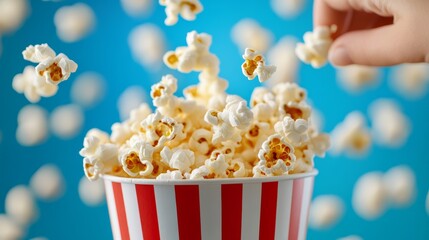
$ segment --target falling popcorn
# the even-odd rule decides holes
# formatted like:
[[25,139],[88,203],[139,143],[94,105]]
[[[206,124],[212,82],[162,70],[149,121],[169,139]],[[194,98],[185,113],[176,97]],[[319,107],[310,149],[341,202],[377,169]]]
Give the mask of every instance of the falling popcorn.
[[409,206],[412,202],[416,194],[415,176],[412,170],[408,167],[404,165],[399,165],[401,166],[394,167],[389,170],[384,174],[383,178],[383,182],[388,196],[391,204],[395,206]]
[[9,190],[6,196],[5,203],[5,212],[18,223],[24,226],[33,222],[37,218],[38,214],[38,209],[36,205],[35,200],[30,190],[26,186],[22,185],[18,185]]
[[331,151],[335,154],[340,154],[344,152],[350,155],[361,155],[366,153],[371,146],[372,140],[371,136],[370,131],[366,125],[364,116],[359,112],[350,112],[346,117],[343,122],[338,124],[331,133],[332,145]]
[[4,214],[0,214],[0,239],[20,239],[24,236],[24,232],[21,226],[17,223],[10,217]]
[[293,38],[288,36],[280,39],[276,44],[276,45],[269,49],[267,56],[268,61],[277,67],[276,72],[269,80],[265,82],[268,86],[272,87],[278,83],[287,82],[295,82],[297,79],[297,74],[299,66],[299,60],[295,53],[296,40]]
[[246,48],[250,48],[260,52],[265,53],[269,48],[272,42],[273,34],[268,30],[259,25],[259,23],[252,19],[243,19],[236,23],[231,32],[231,36],[234,43],[239,47],[240,51],[242,51]]
[[39,63],[35,68],[38,75],[45,78],[46,82],[53,85],[57,85],[63,81],[67,80],[70,76],[71,73],[76,72],[77,68],[77,64],[62,53],[57,55],[47,44],[42,44],[38,45],[30,45],[22,52],[24,59],[34,63]]
[[89,108],[94,106],[102,100],[105,94],[106,88],[106,82],[100,74],[93,72],[85,72],[78,76],[78,78],[74,80],[71,90],[71,98],[73,102],[83,107]]
[[288,18],[294,17],[299,14],[302,10],[303,9],[305,0],[272,0],[270,1],[272,9],[278,16],[279,16],[285,19],[290,19]]
[[[318,132],[310,121],[311,108],[306,101],[306,91],[294,83],[285,82],[277,84],[272,90],[261,86],[253,91],[249,106],[245,100],[235,95],[229,95],[225,92],[228,82],[219,77],[219,61],[216,55],[210,52],[211,36],[205,33],[198,33],[193,31],[187,34],[187,46],[178,48],[165,54],[164,61],[167,66],[185,73],[193,71],[199,72],[199,84],[185,88],[183,97],[176,96],[179,81],[172,75],[164,75],[160,81],[151,87],[150,95],[155,111],[151,110],[147,104],[136,104],[126,120],[112,124],[111,135],[96,129],[90,130],[85,138],[80,154],[83,158],[83,166],[86,177],[93,182],[102,174],[133,178],[171,180],[258,177],[292,174],[307,172],[313,169],[315,156],[323,157],[329,146],[329,135]],[[120,105],[127,107],[140,97],[123,98]],[[246,56],[259,54],[248,50]],[[260,80],[266,79],[261,75]],[[264,59],[260,55],[259,61]],[[255,66],[262,64],[255,62]]]
[[150,70],[154,68],[158,69],[162,61],[165,50],[166,41],[164,34],[160,28],[155,25],[151,24],[143,24],[133,29],[129,35],[128,40],[129,45],[135,59],[143,66],[147,69]]
[[337,78],[341,86],[346,90],[350,92],[357,92],[362,90],[366,87],[369,87],[377,85],[379,78],[380,73],[379,69],[375,67],[356,65],[349,65],[351,66],[341,67],[337,69]]
[[129,117],[132,110],[137,108],[143,103],[145,103],[147,98],[145,90],[142,87],[138,86],[130,86],[122,92],[117,101],[117,105],[120,115],[121,119],[126,119]]
[[30,180],[30,186],[32,190],[38,198],[49,201],[57,199],[64,193],[65,185],[64,180],[62,174],[56,165],[46,164],[37,170],[33,175]]
[[121,5],[125,12],[129,15],[133,17],[137,17],[147,15],[152,11],[153,7],[153,1],[155,0],[121,0]]
[[81,39],[87,35],[94,28],[95,22],[95,15],[93,11],[87,4],[81,3],[77,3],[70,6],[66,6],[59,8],[56,12],[54,17],[54,21],[58,37],[65,42],[75,42]]
[[84,120],[84,115],[81,108],[79,106],[72,104],[60,106],[55,109],[51,114],[49,122],[50,123],[50,127],[54,134],[63,139],[68,139],[73,137],[77,135],[82,127]]
[[17,120],[18,124],[16,132],[16,138],[19,144],[26,146],[33,146],[42,143],[46,139],[48,132],[48,126],[47,113],[44,109],[39,106],[35,105],[27,105],[19,111]]
[[84,175],[80,180],[79,182],[78,191],[80,198],[82,202],[89,206],[95,206],[99,205],[104,201],[105,197],[104,185],[103,181],[89,181]]
[[380,216],[385,210],[387,202],[387,194],[383,184],[383,177],[382,173],[376,172],[371,172],[363,175],[359,178],[354,187],[352,201],[352,205],[354,209],[358,215],[365,219],[370,220],[374,219]]
[[413,64],[403,64],[396,67],[391,71],[390,75],[390,79],[389,83],[394,90],[401,95],[409,99],[417,99],[423,97],[427,91],[427,87],[429,83],[429,65],[426,63],[415,63]]
[[337,239],[340,240],[362,240],[364,239],[359,236],[355,235],[351,235],[349,236],[344,237]]
[[20,27],[30,11],[29,1],[25,0],[0,0],[0,33],[12,32],[16,30]]
[[257,75],[258,77],[260,82],[263,82],[269,79],[271,76],[276,70],[276,66],[271,66],[265,65],[265,61],[264,57],[254,50],[246,47],[244,55],[242,56],[245,61],[242,65],[242,71],[245,76],[250,80],[253,80]]
[[426,211],[429,216],[429,189],[426,197]]
[[198,14],[203,11],[203,7],[201,4],[199,0],[159,0],[160,5],[166,7],[165,10],[167,17],[164,22],[167,26],[171,26],[176,24],[178,20],[178,15],[179,15],[184,19],[188,21],[192,21],[195,20],[197,14]]
[[378,99],[372,103],[369,107],[369,115],[371,119],[372,125],[372,134],[377,143],[385,146],[394,147],[399,147],[403,145],[407,140],[411,130],[411,123],[408,117],[403,113],[398,105],[395,101],[387,99]]
[[343,214],[344,208],[344,204],[342,200],[336,196],[332,195],[323,195],[315,198],[311,204],[310,212],[309,221],[310,226],[314,228],[326,228],[330,227],[334,224],[340,219]]
[[313,68],[319,68],[326,64],[329,50],[333,41],[331,34],[335,33],[337,29],[336,25],[332,25],[331,27],[325,26],[321,26],[317,27],[311,32],[306,32],[304,35],[304,43],[298,43],[295,50],[296,54],[300,60],[307,64],[311,64]]

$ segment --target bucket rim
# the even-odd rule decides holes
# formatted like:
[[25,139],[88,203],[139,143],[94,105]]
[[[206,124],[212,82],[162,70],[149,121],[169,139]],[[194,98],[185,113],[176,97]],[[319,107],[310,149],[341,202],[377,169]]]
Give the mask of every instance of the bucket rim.
[[194,185],[217,184],[224,184],[257,183],[283,181],[293,180],[297,179],[313,177],[319,174],[317,169],[313,169],[312,171],[303,173],[287,175],[267,177],[260,177],[252,178],[254,177],[238,178],[222,178],[212,179],[196,180],[184,179],[180,180],[174,179],[161,179],[159,180],[155,179],[133,178],[129,178],[110,175],[106,174],[102,174],[101,177],[105,182],[107,180],[112,182],[132,184],[160,185]]

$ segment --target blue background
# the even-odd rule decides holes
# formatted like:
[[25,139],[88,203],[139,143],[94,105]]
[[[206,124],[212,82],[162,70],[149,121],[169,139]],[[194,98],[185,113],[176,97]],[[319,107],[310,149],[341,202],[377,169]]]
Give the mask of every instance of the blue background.
[[[149,17],[132,18],[123,11],[118,1],[95,0],[86,2],[93,8],[97,19],[94,31],[82,40],[75,43],[64,43],[56,36],[53,18],[55,12],[60,6],[72,4],[76,1],[63,1],[58,3],[38,1],[31,1],[31,14],[18,31],[3,36],[3,53],[0,58],[0,131],[4,134],[0,147],[0,212],[4,212],[4,200],[8,190],[18,184],[27,184],[33,172],[46,163],[53,163],[59,166],[65,176],[67,188],[65,195],[59,200],[52,202],[39,201],[40,215],[38,221],[29,227],[27,237],[44,236],[50,239],[111,239],[111,233],[106,204],[92,208],[86,206],[80,201],[77,190],[79,180],[83,175],[81,158],[78,153],[87,130],[95,126],[109,132],[112,122],[120,121],[116,101],[121,92],[131,85],[140,85],[147,90],[166,73],[173,73],[179,79],[181,88],[197,81],[195,74],[183,75],[164,67],[156,72],[145,69],[133,60],[128,44],[128,33],[137,25],[150,22],[162,28],[167,40],[167,50],[185,44],[186,32],[193,30],[210,33],[213,37],[212,51],[221,59],[221,76],[229,80],[229,93],[238,94],[248,99],[253,88],[260,85],[257,81],[248,81],[242,76],[240,66],[242,61],[240,52],[231,40],[230,33],[232,26],[242,18],[249,17],[258,21],[262,26],[271,30],[276,40],[286,35],[292,35],[300,39],[305,31],[312,29],[312,2],[307,1],[304,11],[298,16],[289,20],[282,19],[273,13],[268,1],[252,1],[202,0],[205,9],[193,23],[181,20],[173,27],[164,26],[164,8],[154,2],[155,8]],[[389,69],[383,69],[383,80],[380,87],[355,95],[350,95],[339,87],[335,79],[335,69],[329,66],[316,70],[302,64],[299,71],[299,83],[308,90],[308,94],[314,104],[324,115],[325,131],[329,131],[352,110],[360,110],[366,114],[368,105],[377,98],[384,97],[396,99],[412,121],[413,129],[408,141],[402,148],[391,149],[374,145],[365,158],[359,160],[327,155],[326,159],[316,159],[316,166],[320,171],[313,195],[335,194],[341,197],[346,205],[345,214],[338,224],[326,230],[309,230],[308,239],[334,239],[352,234],[360,235],[365,239],[429,239],[429,218],[425,210],[425,200],[429,185],[427,152],[429,131],[429,96],[413,102],[401,98],[388,87],[387,80]],[[108,83],[108,89],[104,101],[95,107],[85,111],[85,122],[82,132],[72,139],[65,141],[52,136],[43,144],[33,147],[20,147],[15,138],[17,112],[28,103],[24,96],[16,93],[11,86],[13,76],[23,70],[29,63],[22,59],[21,52],[27,45],[48,42],[55,51],[65,53],[79,64],[78,73],[62,84],[56,96],[41,100],[39,104],[50,112],[57,106],[70,103],[70,88],[74,78],[85,71],[95,71],[103,75]],[[416,174],[417,194],[415,201],[410,207],[389,210],[382,216],[372,221],[367,221],[358,216],[351,207],[351,200],[354,183],[364,173],[377,170],[384,171],[399,164],[405,164],[411,167]]]

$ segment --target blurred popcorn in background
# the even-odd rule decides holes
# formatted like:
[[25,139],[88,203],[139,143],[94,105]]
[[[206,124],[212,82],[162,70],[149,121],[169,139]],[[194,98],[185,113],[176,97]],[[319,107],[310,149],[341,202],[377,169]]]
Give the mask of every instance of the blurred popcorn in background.
[[121,119],[124,120],[128,118],[130,113],[133,109],[135,109],[141,105],[139,104],[145,103],[147,100],[147,95],[145,91],[142,87],[138,86],[130,86],[124,91],[123,92],[118,99],[117,104]]
[[310,210],[309,221],[309,226],[313,228],[328,228],[338,222],[343,214],[344,208],[344,204],[342,200],[338,197],[334,195],[320,195],[313,199]]
[[103,77],[99,74],[95,72],[86,72],[79,75],[73,82],[70,95],[73,103],[77,104],[84,108],[91,108],[98,104],[98,103],[102,101],[105,95],[107,84]]
[[391,86],[394,90],[405,98],[413,100],[418,99],[424,96],[427,92],[427,87],[429,83],[429,64],[424,63],[412,64],[403,64],[393,68],[390,74],[390,82]]
[[38,208],[36,205],[35,200],[33,194],[30,189],[23,185],[18,185],[9,190],[6,197],[5,202],[5,213],[18,223],[23,226],[33,223],[38,217]]
[[380,76],[380,72],[378,68],[374,67],[365,66],[357,65],[350,65],[352,66],[341,67],[337,69],[337,79],[340,85],[346,90],[351,93],[359,92],[367,88],[374,87],[378,84]]
[[337,239],[340,240],[362,240],[364,239],[359,236],[355,235],[351,235],[349,236],[344,237]]
[[19,224],[17,223],[12,219],[6,215],[2,214],[0,214],[0,239],[9,240],[20,239],[22,238],[24,234],[23,230]]
[[270,0],[271,6],[274,12],[280,17],[286,19],[291,18],[296,16],[302,11],[305,4],[305,0]]
[[43,200],[48,201],[56,200],[64,194],[65,190],[65,182],[61,172],[59,168],[52,164],[46,164],[39,168],[33,175],[30,180],[30,187],[33,192],[38,198]]
[[153,7],[153,1],[157,1],[155,0],[120,0],[122,8],[129,16],[134,17],[138,17],[145,16],[149,15],[152,11]]
[[165,39],[164,34],[160,28],[153,24],[143,24],[134,28],[131,32],[128,38],[129,45],[132,52],[134,58],[147,70],[158,69],[160,68],[162,61],[163,55],[165,52]]
[[54,18],[54,22],[56,27],[57,34],[60,39],[65,42],[75,42],[81,39],[91,32],[95,25],[95,15],[93,11],[87,4],[81,3],[77,3],[70,6],[66,6],[59,8],[55,14]]
[[16,132],[16,139],[21,145],[26,146],[31,146],[39,144],[43,142],[46,138],[48,134],[48,126],[47,113],[44,109],[37,105],[27,105],[20,110],[18,114],[18,126]]
[[84,120],[84,115],[81,108],[77,105],[73,104],[68,104],[70,105],[65,105],[55,108],[51,114],[49,121],[50,128],[54,134],[60,138],[65,139],[69,139],[77,135],[80,131],[82,127]]
[[236,23],[233,27],[231,33],[232,39],[234,43],[238,46],[241,53],[246,48],[251,48],[264,53],[268,50],[272,43],[273,39],[273,34],[269,30],[262,27],[259,23],[252,19],[243,19]]
[[278,83],[283,82],[293,82],[297,81],[297,74],[299,66],[299,60],[295,54],[295,46],[297,41],[292,37],[287,36],[280,39],[274,46],[270,48],[267,54],[268,63],[269,62],[277,67],[276,73],[265,83],[271,87]]
[[30,12],[30,6],[27,0],[0,0],[0,37],[3,33],[7,33],[15,31],[21,26],[24,20]]
[[78,191],[80,198],[82,202],[89,206],[93,206],[100,205],[105,199],[104,182],[101,180],[93,181],[89,181],[87,177],[83,176],[80,180],[79,182]]
[[385,210],[387,198],[385,189],[383,183],[383,174],[379,172],[370,172],[363,175],[359,178],[355,184],[353,192],[352,203],[354,209],[357,214],[363,218],[367,220],[372,220],[380,216]]
[[392,100],[386,99],[379,99],[370,104],[369,109],[368,110],[372,125],[372,134],[376,142],[381,145],[391,147],[399,147],[403,145],[406,141],[410,133],[411,129],[411,125],[410,121],[407,116],[402,113],[400,108],[396,102]]
[[402,165],[401,166],[397,166],[390,169],[384,174],[383,179],[383,183],[390,201],[390,205],[400,207],[405,207],[410,205],[413,201],[415,197],[416,193],[415,178],[414,173],[408,166]]

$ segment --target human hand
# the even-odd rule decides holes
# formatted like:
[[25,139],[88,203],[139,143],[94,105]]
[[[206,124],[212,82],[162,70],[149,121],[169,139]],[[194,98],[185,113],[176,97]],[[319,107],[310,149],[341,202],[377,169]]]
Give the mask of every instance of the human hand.
[[335,40],[330,50],[329,59],[334,65],[343,66],[353,64],[376,66],[385,66],[403,63],[429,62],[429,0],[314,0],[314,26],[330,26],[334,24],[339,28],[333,36]]

